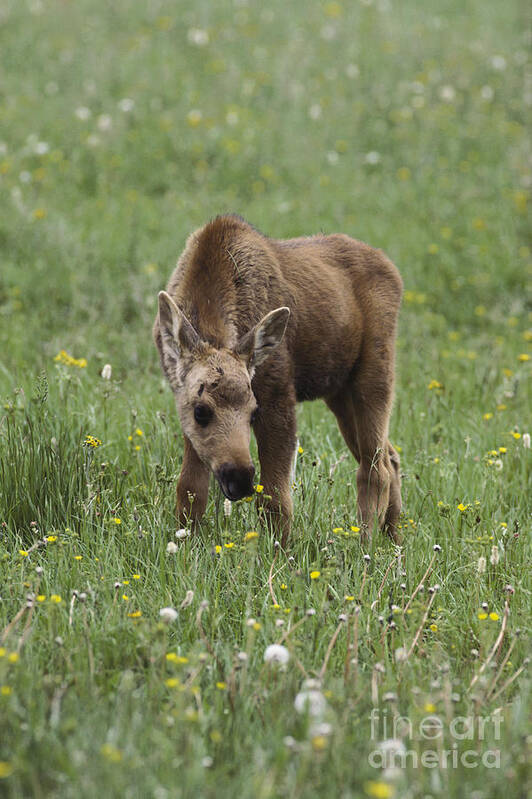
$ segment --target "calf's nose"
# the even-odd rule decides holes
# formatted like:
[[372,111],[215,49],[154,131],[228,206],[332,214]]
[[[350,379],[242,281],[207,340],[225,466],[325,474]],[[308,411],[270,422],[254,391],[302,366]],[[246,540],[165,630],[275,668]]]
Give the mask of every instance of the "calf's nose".
[[232,501],[235,501],[244,497],[253,494],[253,479],[255,471],[253,464],[246,467],[236,466],[229,464],[222,464],[216,475],[219,482],[226,497]]

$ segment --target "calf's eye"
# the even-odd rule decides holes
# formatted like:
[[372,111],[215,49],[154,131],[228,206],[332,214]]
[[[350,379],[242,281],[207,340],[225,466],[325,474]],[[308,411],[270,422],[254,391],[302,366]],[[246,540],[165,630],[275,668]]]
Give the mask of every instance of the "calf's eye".
[[258,412],[258,408],[255,408],[250,417],[250,424],[253,424],[255,421],[257,417]]
[[194,419],[200,426],[205,427],[210,421],[212,419],[213,413],[212,409],[205,405],[196,405],[194,409]]

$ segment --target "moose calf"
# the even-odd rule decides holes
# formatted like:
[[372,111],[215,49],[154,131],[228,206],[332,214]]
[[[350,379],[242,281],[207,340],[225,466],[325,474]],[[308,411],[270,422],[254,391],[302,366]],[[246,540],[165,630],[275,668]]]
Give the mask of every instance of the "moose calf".
[[286,542],[292,516],[291,471],[296,445],[296,402],[322,397],[335,415],[347,446],[360,464],[357,474],[358,516],[366,535],[376,522],[394,538],[401,505],[399,456],[387,438],[393,396],[395,336],[403,283],[396,268],[382,252],[340,233],[284,240],[268,239],[239,216],[218,216],[190,236],[165,291],[160,292],[158,313],[153,332],[162,367],[175,395],[184,438],[184,458],[177,488],[177,513],[181,523],[198,521],[206,509],[210,471],[214,473],[225,496],[233,502],[253,493],[254,468],[249,451],[251,427],[256,436],[265,501]]

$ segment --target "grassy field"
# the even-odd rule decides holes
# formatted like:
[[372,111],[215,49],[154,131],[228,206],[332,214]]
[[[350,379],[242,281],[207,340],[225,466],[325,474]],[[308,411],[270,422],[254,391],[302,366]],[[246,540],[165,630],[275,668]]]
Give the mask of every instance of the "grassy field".
[[[191,797],[378,797],[523,797],[530,786],[530,681],[527,675],[530,625],[530,322],[525,289],[531,278],[529,195],[532,179],[526,121],[530,116],[530,30],[523,3],[364,0],[360,2],[217,2],[5,0],[0,11],[0,250],[0,797],[24,797]],[[174,491],[183,447],[172,396],[163,381],[151,335],[158,290],[163,288],[189,232],[217,213],[238,212],[272,237],[342,231],[384,249],[401,269],[405,283],[391,439],[402,454],[404,511],[402,547],[378,535],[365,547],[356,532],[354,468],[333,418],[321,402],[300,407],[293,537],[287,552],[278,552],[255,503],[239,502],[226,517],[219,489],[213,490],[202,530],[195,536],[175,538]],[[266,648],[276,642],[286,663],[265,662]],[[175,620],[159,616],[165,606],[177,609]],[[112,365],[111,380],[100,377],[105,363]]]

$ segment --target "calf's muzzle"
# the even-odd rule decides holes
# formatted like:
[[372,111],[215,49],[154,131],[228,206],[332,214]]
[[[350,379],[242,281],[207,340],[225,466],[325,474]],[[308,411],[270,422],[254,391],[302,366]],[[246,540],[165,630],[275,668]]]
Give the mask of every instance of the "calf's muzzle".
[[253,484],[253,478],[255,473],[255,469],[253,465],[243,467],[225,463],[216,471],[216,477],[220,485],[225,496],[231,501],[236,501],[244,497],[252,495],[254,491]]

